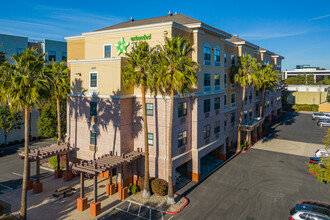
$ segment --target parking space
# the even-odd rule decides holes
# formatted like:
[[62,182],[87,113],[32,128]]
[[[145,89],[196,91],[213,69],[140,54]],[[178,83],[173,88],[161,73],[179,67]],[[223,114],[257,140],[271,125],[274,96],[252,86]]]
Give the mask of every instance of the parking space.
[[149,207],[137,204],[130,201],[126,201],[105,215],[97,219],[104,220],[109,219],[120,220],[124,219],[143,220],[168,220],[170,219],[174,216],[166,214],[166,212],[159,210],[154,209]]

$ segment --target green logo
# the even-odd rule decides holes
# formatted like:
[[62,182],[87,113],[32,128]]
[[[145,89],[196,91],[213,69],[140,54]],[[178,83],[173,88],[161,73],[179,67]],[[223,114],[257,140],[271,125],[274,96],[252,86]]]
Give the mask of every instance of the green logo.
[[125,38],[121,37],[120,41],[114,45],[117,47],[117,55],[120,55],[122,53],[127,53],[127,48],[129,45],[129,43],[124,41],[124,39]]
[[139,36],[131,37],[132,42],[133,41],[142,40],[146,40],[151,39],[151,34],[148,35],[144,34],[143,36]]

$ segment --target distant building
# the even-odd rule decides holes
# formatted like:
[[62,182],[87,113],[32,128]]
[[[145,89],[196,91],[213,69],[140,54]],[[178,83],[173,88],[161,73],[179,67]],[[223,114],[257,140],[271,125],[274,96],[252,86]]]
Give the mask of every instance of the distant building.
[[284,79],[286,79],[290,77],[295,77],[299,74],[301,74],[301,75],[305,73],[308,75],[312,73],[313,73],[314,77],[314,82],[318,82],[324,79],[325,76],[328,76],[330,79],[330,70],[320,70],[319,67],[313,67],[309,65],[297,65],[295,70],[288,70],[284,71]]
[[27,37],[15,36],[10,35],[0,34],[0,52],[5,53],[5,57],[10,63],[14,62],[11,56],[16,55],[28,48],[32,48],[37,49],[38,53],[46,53],[45,60],[47,61],[51,61],[53,60],[57,62],[66,61],[67,57],[67,44],[66,42],[50,40],[45,39],[40,41],[32,40]]
[[[17,55],[28,48],[33,48],[37,49],[38,53],[46,53],[45,60],[49,62],[53,60],[57,62],[66,61],[67,57],[67,43],[65,42],[50,40],[45,39],[40,41],[32,40],[27,37],[15,36],[3,34],[0,34],[0,52],[4,53],[5,57],[10,63],[14,64],[14,59],[10,56]],[[38,136],[37,122],[40,115],[37,110],[33,110],[30,115],[30,130],[29,132],[32,137]],[[21,129],[14,130],[9,134],[7,142],[11,142],[24,139],[24,126],[22,126]],[[4,143],[4,135],[2,130],[0,128],[0,145]],[[24,122],[24,116],[23,119]]]
[[286,89],[290,92],[288,96],[288,104],[319,104],[324,102],[327,100],[327,96],[329,89],[329,85],[322,85],[324,86],[318,85],[288,85]]

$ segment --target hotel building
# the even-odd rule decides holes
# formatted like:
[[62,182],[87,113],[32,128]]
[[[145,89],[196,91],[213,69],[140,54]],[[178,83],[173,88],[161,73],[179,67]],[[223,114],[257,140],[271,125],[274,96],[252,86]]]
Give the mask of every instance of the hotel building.
[[[263,64],[272,64],[274,68],[280,69],[283,57],[240,38],[182,14],[168,14],[167,16],[138,20],[131,20],[98,30],[66,38],[68,47],[68,61],[71,72],[71,93],[68,99],[68,138],[72,146],[76,148],[72,156],[75,162],[96,158],[106,154],[121,155],[144,148],[142,105],[140,88],[127,88],[123,87],[121,70],[127,63],[126,51],[130,52],[132,48],[132,42],[139,40],[146,40],[151,47],[164,43],[164,37],[179,36],[187,37],[193,44],[192,60],[198,62],[201,68],[198,72],[198,83],[194,93],[186,96],[176,96],[174,101],[172,150],[173,170],[173,183],[175,183],[176,171],[180,172],[184,176],[197,182],[209,171],[207,167],[208,157],[217,160],[225,160],[227,152],[237,143],[237,130],[242,92],[242,88],[230,81],[230,69],[243,54],[249,54]],[[170,112],[170,96],[158,93],[148,93],[146,100],[148,127],[148,137],[150,169],[150,175],[168,180],[168,132]],[[244,109],[243,122],[246,126],[252,128],[248,132],[254,142],[260,136],[261,124],[254,123],[255,119],[259,114],[260,94],[252,88],[247,88]],[[271,92],[267,92],[265,117],[268,122],[279,114],[281,110],[281,92],[279,88]],[[137,166],[140,174],[144,173],[144,161],[140,160],[138,165],[128,164],[124,166],[125,176],[116,180],[120,182],[122,178],[125,186],[136,177],[133,166]],[[112,171],[113,175],[122,173],[122,166]]]

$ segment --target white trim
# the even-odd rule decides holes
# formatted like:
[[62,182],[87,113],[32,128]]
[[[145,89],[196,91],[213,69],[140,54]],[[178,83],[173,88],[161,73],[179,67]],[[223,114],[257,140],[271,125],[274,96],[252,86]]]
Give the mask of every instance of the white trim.
[[[103,44],[103,57],[104,59],[110,58],[112,58],[112,47],[113,49],[112,44]],[[105,48],[106,46],[110,46],[111,47],[110,50],[110,57],[108,57],[106,58],[105,55]]]
[[205,34],[205,32],[199,29],[195,30],[193,30],[193,33],[196,33]]
[[79,63],[94,63],[111,62],[117,62],[122,60],[123,59],[128,59],[125,57],[114,57],[110,58],[106,58],[96,59],[92,59],[76,60],[68,60],[68,63],[74,64]]
[[68,41],[69,40],[74,40],[85,39],[85,37],[81,35],[76,36],[64,37],[64,39]]

